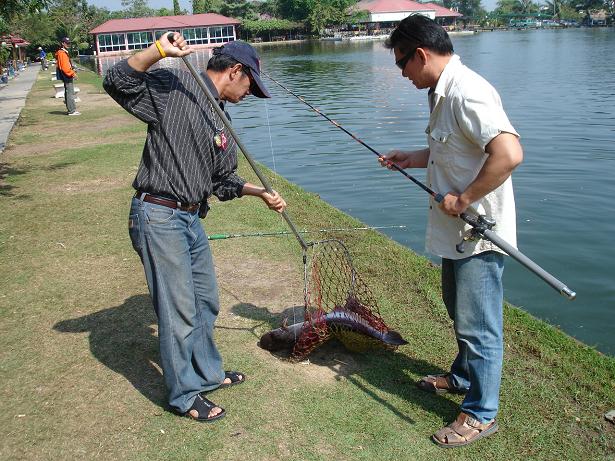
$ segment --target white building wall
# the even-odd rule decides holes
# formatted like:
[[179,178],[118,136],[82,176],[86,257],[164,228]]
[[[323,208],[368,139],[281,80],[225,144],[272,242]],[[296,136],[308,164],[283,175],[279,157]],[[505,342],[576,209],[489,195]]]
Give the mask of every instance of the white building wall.
[[370,13],[369,18],[369,22],[398,22],[413,14],[420,14],[425,16],[431,19],[435,19],[435,10],[427,10],[423,11],[408,11],[404,12],[382,13]]

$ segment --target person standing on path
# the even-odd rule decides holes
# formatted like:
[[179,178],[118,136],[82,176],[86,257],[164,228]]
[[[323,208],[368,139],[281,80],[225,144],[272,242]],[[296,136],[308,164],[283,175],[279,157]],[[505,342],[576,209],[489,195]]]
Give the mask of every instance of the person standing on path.
[[[175,411],[198,421],[213,421],[225,416],[225,410],[205,397],[206,392],[244,382],[246,378],[244,372],[224,371],[221,357],[214,341],[214,324],[219,311],[218,291],[213,261],[207,237],[199,218],[204,218],[209,210],[207,199],[213,194],[223,201],[249,195],[261,198],[270,209],[281,213],[287,205],[279,194],[247,182],[237,175],[237,145],[204,93],[190,73],[184,70],[168,68],[149,69],[164,57],[182,58],[192,51],[180,34],[174,32],[172,44],[165,32],[153,45],[110,68],[103,82],[104,89],[126,110],[149,125],[140,167],[132,186],[136,189],[129,215],[129,232],[134,249],[140,256],[158,320],[161,364],[171,406]],[[234,41],[215,49],[202,77],[222,108],[226,102],[237,103],[250,94],[263,98],[271,97],[260,78],[260,62],[255,50],[246,42]]]
[[503,293],[502,280],[504,257],[503,251],[486,239],[470,240],[465,243],[465,253],[459,253],[455,248],[467,235],[471,227],[457,217],[471,207],[496,221],[495,232],[516,247],[516,219],[511,173],[522,162],[523,154],[517,133],[507,118],[497,91],[483,78],[462,64],[445,30],[429,18],[420,14],[403,19],[384,45],[395,53],[395,63],[405,77],[418,89],[427,89],[430,112],[427,134],[428,148],[416,151],[393,151],[380,159],[381,164],[390,168],[392,163],[402,168],[427,168],[428,187],[444,196],[440,204],[430,198],[426,239],[426,250],[442,258],[442,291],[444,303],[453,322],[459,351],[447,374],[425,376],[417,384],[420,389],[434,393],[454,392],[466,394],[457,420],[433,434],[433,442],[444,447],[463,446],[496,432],[499,428],[495,419],[498,409],[503,357]]
[[47,61],[46,56],[47,55],[43,48],[39,46],[38,48],[39,54],[39,59],[41,63],[41,67],[43,71],[48,69],[48,63]]
[[67,108],[67,115],[71,116],[82,115],[76,109],[74,87],[74,80],[78,77],[71,63],[68,51],[70,44],[70,40],[68,37],[64,37],[61,41],[61,47],[56,54],[56,77],[63,82],[65,90],[65,104]]

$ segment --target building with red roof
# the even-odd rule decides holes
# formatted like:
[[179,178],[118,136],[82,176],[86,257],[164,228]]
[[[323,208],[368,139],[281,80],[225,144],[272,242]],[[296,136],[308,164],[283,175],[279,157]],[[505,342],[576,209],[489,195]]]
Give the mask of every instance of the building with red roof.
[[112,19],[91,30],[90,34],[94,35],[96,46],[96,54],[100,56],[106,56],[130,53],[134,50],[146,48],[167,31],[179,31],[193,48],[208,48],[236,40],[236,27],[240,24],[239,20],[212,13],[191,15],[150,17],[123,19]]
[[378,28],[394,27],[402,20],[407,17],[414,14],[420,14],[428,17],[434,20],[440,24],[448,24],[463,15],[459,13],[433,3],[422,3],[411,0],[361,0],[352,8],[356,10],[363,10],[368,12],[368,19],[361,22],[367,23]]
[[0,37],[0,46],[5,46],[12,49],[12,55],[15,67],[18,60],[25,62],[26,58],[25,48],[31,43],[22,38],[17,34],[9,34]]
[[456,11],[449,9],[437,4],[431,3],[423,3],[424,6],[432,8],[435,10],[435,18],[437,22],[439,18],[440,19],[444,19],[459,18],[463,16],[462,14]]

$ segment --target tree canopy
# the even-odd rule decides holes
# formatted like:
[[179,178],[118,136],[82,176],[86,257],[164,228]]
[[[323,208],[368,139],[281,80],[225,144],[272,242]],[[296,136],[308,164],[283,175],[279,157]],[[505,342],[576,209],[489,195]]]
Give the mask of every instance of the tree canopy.
[[0,17],[6,21],[10,21],[16,16],[25,12],[30,13],[35,13],[46,8],[50,0],[2,0],[0,3]]

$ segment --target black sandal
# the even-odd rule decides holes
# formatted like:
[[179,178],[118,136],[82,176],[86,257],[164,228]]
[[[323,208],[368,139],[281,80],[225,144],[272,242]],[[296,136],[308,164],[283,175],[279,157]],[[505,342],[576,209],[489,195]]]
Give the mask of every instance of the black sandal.
[[245,373],[233,371],[225,371],[225,379],[228,378],[232,382],[228,383],[224,383],[220,384],[219,388],[224,388],[243,383],[246,379],[246,377]]
[[[184,413],[184,415],[196,421],[203,422],[211,422],[218,419],[224,417],[226,413],[224,409],[209,400],[201,395],[202,394],[197,394],[193,404],[188,411]],[[221,409],[221,412],[215,415],[210,417],[209,414],[212,409],[216,408],[216,407]],[[190,413],[193,409],[199,414],[196,418]]]

